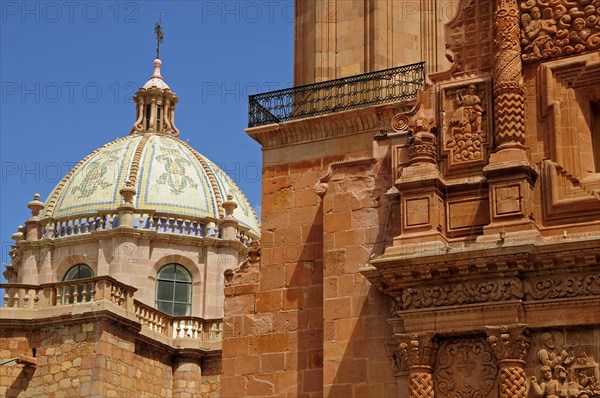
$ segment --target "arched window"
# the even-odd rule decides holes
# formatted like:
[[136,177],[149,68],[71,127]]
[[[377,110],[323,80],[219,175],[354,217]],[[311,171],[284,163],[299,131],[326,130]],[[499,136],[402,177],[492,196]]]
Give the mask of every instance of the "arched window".
[[178,264],[168,264],[160,269],[157,276],[156,295],[156,308],[164,312],[173,316],[187,316],[191,315],[192,281],[192,276],[186,268]]
[[[87,302],[91,300],[91,292],[93,289],[93,284],[89,284],[74,286],[65,286],[62,290],[62,304],[86,301]],[[63,278],[64,282],[88,278],[90,278],[94,276],[92,269],[88,266],[84,264],[77,264],[69,269],[65,274]]]

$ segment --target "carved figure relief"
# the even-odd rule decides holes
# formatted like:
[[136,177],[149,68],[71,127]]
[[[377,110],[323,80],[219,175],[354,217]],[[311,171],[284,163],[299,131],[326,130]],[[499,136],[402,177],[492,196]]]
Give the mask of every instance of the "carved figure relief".
[[[545,331],[538,334],[534,340],[537,344],[532,353],[534,366],[531,372],[529,391],[530,396],[536,398],[600,398],[599,367],[596,359],[597,353],[597,345],[594,340],[594,331],[568,331],[564,333]],[[563,344],[558,344],[559,339]]]
[[442,343],[439,349],[435,369],[435,381],[439,396],[454,398],[482,398],[495,396],[490,392],[495,391],[497,368],[494,356],[484,338],[480,337],[463,339],[451,339]]
[[489,129],[487,115],[487,92],[485,83],[480,83],[454,88],[449,88],[443,91],[442,104],[443,108],[444,138],[444,150],[448,152],[449,166],[473,162],[480,162],[484,161],[487,153]]
[[522,59],[527,62],[532,62],[540,60],[583,52],[600,49],[600,0],[527,0],[520,3],[522,28],[521,39],[523,51]]

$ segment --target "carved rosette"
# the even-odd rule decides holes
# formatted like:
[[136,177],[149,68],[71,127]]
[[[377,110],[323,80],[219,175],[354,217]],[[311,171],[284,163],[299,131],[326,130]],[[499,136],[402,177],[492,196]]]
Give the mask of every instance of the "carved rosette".
[[395,336],[399,344],[401,358],[408,365],[409,371],[409,398],[434,398],[433,367],[435,361],[438,345],[435,339],[435,334],[430,332],[415,334],[399,334]]
[[517,0],[496,0],[495,29],[494,39],[495,51],[494,76],[494,92],[495,104],[494,111],[496,123],[496,144],[498,149],[513,148],[523,148],[525,136],[525,112],[524,89],[522,70],[520,39],[519,14]]
[[500,398],[527,398],[526,376],[524,368],[530,341],[527,328],[523,325],[515,325],[510,327],[489,327],[485,329],[488,335],[488,341],[498,361],[499,368],[498,375],[498,381],[500,388]]

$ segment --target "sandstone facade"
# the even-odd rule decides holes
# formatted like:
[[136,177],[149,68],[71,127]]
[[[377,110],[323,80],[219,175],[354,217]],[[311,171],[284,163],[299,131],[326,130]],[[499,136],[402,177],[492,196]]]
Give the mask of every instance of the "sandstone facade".
[[[403,2],[368,2],[351,10],[339,2],[315,2],[316,7],[297,8],[295,77],[298,83],[316,85],[300,87],[295,95],[283,92],[250,98],[263,106],[262,113],[246,132],[263,146],[262,256],[259,264],[231,275],[226,288],[225,328],[236,332],[223,343],[223,396],[366,397],[599,397],[600,329],[600,211],[598,154],[599,13],[600,3],[591,1],[462,0],[448,19],[432,18],[440,8],[428,2],[416,2],[420,13],[396,31],[393,23],[404,15],[381,12]],[[383,101],[388,86],[375,74],[345,79],[349,75],[426,59],[427,80],[415,99]],[[426,27],[446,32],[433,46],[424,46]],[[296,106],[283,113],[275,104],[275,97],[291,95]],[[445,50],[449,66],[439,61],[439,48]],[[404,33],[415,40],[398,40]],[[388,25],[376,18],[386,14]],[[383,87],[374,95],[372,87]]]

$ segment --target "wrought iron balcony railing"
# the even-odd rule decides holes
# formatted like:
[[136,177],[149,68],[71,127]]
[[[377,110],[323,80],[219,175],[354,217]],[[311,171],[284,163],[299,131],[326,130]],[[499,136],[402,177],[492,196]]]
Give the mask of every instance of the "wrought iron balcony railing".
[[253,95],[249,97],[249,118],[248,127],[253,127],[331,113],[345,110],[415,98],[419,89],[423,86],[425,79],[424,62],[419,63],[307,85]]

